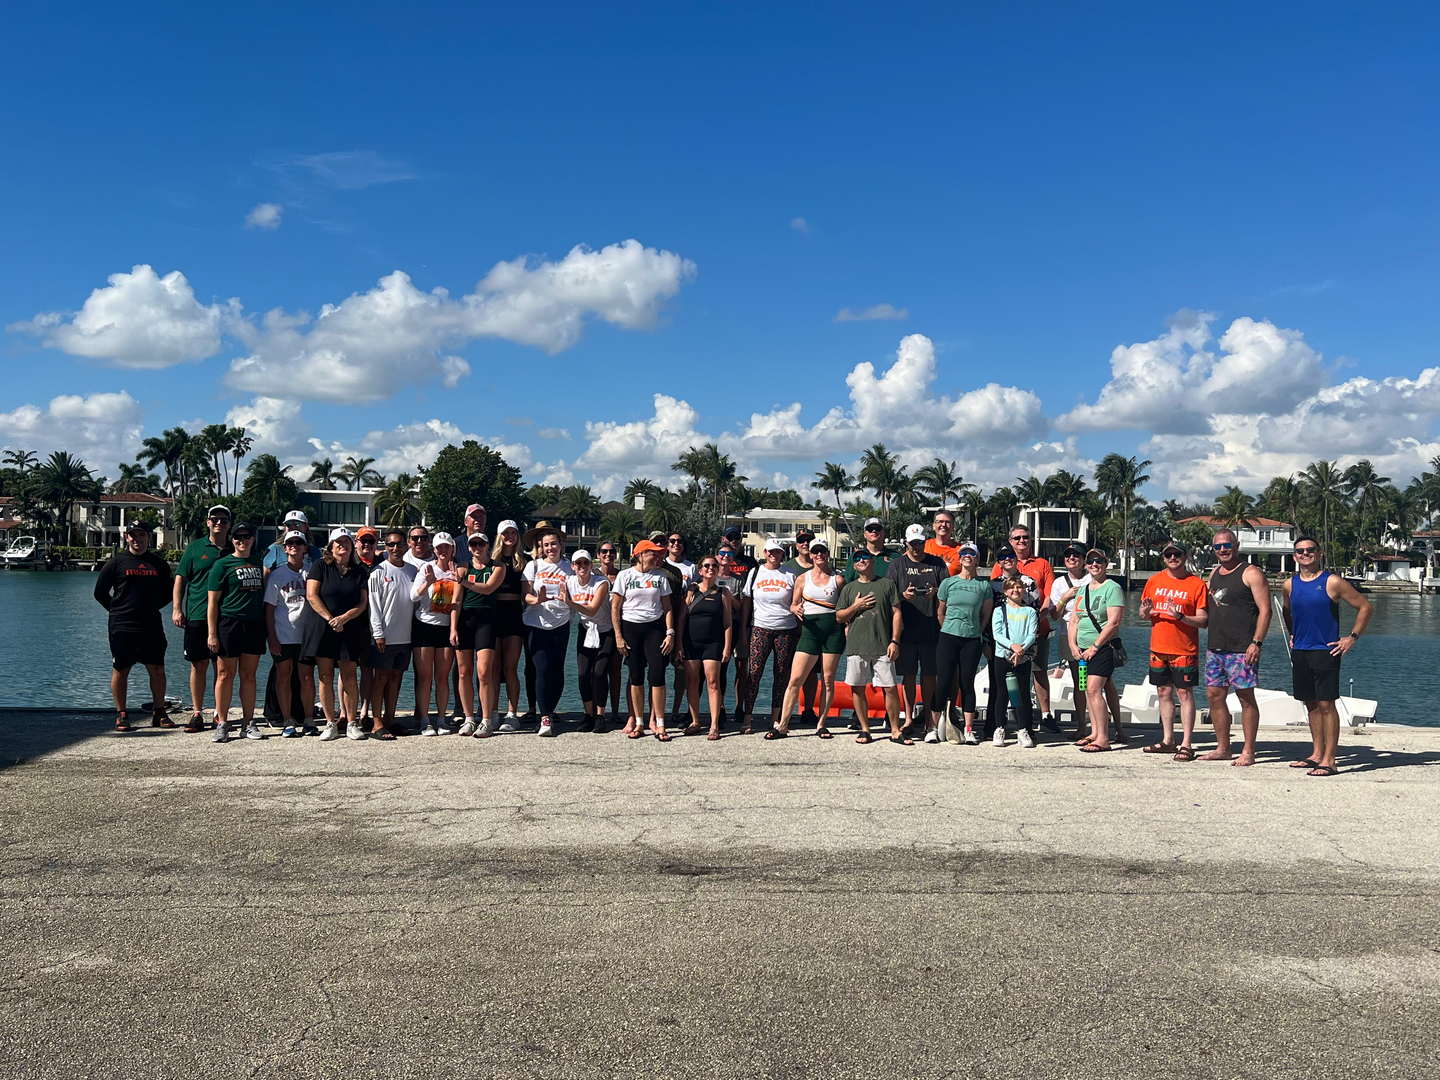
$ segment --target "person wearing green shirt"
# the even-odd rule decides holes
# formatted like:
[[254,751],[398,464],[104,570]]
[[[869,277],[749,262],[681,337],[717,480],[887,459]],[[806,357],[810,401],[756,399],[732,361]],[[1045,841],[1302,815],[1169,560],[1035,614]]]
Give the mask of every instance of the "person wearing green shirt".
[[[886,530],[884,525],[878,518],[870,517],[864,524],[864,549],[871,554],[873,572],[878,579],[887,577],[891,554],[885,547]],[[858,576],[853,552],[845,577],[847,582],[856,580]]]
[[216,658],[208,645],[208,584],[210,571],[214,563],[229,552],[228,536],[232,518],[230,510],[222,504],[216,504],[207,511],[208,536],[192,541],[183,552],[174,576],[172,604],[172,623],[184,631],[183,654],[191,666],[190,683],[192,702],[192,717],[182,730],[189,732],[198,732],[206,729],[203,713],[207,675]]
[[1114,678],[1114,644],[1117,640],[1124,612],[1124,597],[1118,585],[1107,578],[1108,556],[1097,548],[1086,553],[1085,566],[1091,580],[1081,591],[1068,626],[1071,654],[1085,665],[1087,711],[1091,721],[1091,736],[1079,746],[1083,753],[1110,751],[1109,718],[1105,698],[1105,685]]
[[218,670],[215,684],[216,712],[215,742],[228,742],[228,712],[235,680],[238,671],[245,739],[259,740],[264,738],[255,719],[256,673],[259,661],[268,645],[264,616],[264,570],[261,558],[254,551],[255,529],[246,523],[237,523],[230,534],[234,553],[217,560],[211,568],[208,585],[208,647],[217,657]]
[[[937,678],[929,708],[933,716],[948,716],[948,710],[957,698],[954,685],[958,673],[959,685],[959,702],[964,718],[963,742],[968,745],[979,744],[974,729],[977,713],[977,704],[974,681],[982,656],[982,629],[990,623],[994,597],[990,583],[978,577],[978,548],[967,540],[960,545],[958,556],[959,572],[941,582],[937,595],[937,618],[941,623],[937,654]],[[933,741],[927,732],[926,741]]]
[[846,628],[847,683],[850,687],[860,729],[856,741],[863,744],[871,743],[866,687],[872,683],[883,690],[887,717],[891,730],[890,741],[902,745],[913,745],[913,741],[902,733],[899,717],[900,704],[894,667],[902,625],[898,585],[890,578],[877,578],[874,571],[875,558],[870,550],[862,548],[853,553],[852,562],[858,577],[843,586],[837,600],[836,620]]

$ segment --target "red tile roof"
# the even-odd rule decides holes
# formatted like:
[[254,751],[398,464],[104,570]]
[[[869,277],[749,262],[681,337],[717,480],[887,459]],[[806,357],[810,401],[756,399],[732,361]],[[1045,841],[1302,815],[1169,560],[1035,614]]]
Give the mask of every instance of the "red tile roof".
[[[1290,523],[1264,517],[1253,516],[1249,518],[1250,526],[1290,528],[1294,527]],[[1198,516],[1179,520],[1178,524],[1184,524],[1192,522],[1199,522],[1209,526],[1225,526],[1225,521],[1213,516]]]

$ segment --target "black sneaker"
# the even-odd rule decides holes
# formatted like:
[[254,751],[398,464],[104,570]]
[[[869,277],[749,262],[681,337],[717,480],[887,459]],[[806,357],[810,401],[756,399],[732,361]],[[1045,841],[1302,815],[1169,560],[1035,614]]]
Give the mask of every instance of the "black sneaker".
[[1061,731],[1060,725],[1053,714],[1048,714],[1042,717],[1040,726],[1042,731],[1058,735]]
[[587,716],[578,726],[577,731],[589,733],[595,731],[596,723],[594,717]]

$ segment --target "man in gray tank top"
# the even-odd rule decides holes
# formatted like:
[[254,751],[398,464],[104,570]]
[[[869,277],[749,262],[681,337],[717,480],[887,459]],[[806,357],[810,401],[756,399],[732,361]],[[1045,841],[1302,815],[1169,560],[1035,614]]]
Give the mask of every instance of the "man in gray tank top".
[[1240,702],[1244,742],[1240,755],[1232,760],[1237,767],[1254,764],[1259,713],[1255,697],[1258,663],[1272,616],[1272,607],[1267,579],[1261,568],[1242,562],[1238,538],[1231,529],[1217,530],[1212,545],[1218,562],[1209,579],[1210,606],[1205,667],[1206,694],[1218,746],[1200,760],[1231,760],[1232,754],[1230,738],[1231,718],[1226,699],[1232,689]]

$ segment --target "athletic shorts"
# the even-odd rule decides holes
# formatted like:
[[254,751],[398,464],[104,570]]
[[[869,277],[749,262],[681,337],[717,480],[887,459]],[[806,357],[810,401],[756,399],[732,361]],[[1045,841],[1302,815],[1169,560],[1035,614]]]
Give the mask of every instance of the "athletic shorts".
[[[800,636],[796,648],[796,652],[812,655],[839,655],[845,651],[845,633],[834,614],[826,614],[803,616],[801,620]],[[933,658],[934,652],[933,644],[930,651]]]
[[1328,649],[1297,650],[1291,652],[1293,675],[1293,696],[1300,701],[1334,701],[1339,699],[1341,657],[1332,655]]
[[876,657],[870,657],[851,654],[847,658],[845,683],[855,689],[860,689],[868,684],[883,688],[894,688],[897,684],[894,665],[887,655],[882,654]]
[[1095,654],[1087,663],[1087,680],[1093,678],[1113,678],[1115,666],[1114,661],[1114,652],[1111,644],[1107,643],[1098,648]]
[[158,625],[142,630],[110,630],[109,643],[115,670],[125,670],[137,664],[150,665],[163,665],[168,643],[163,628]]
[[297,642],[292,644],[281,644],[281,652],[277,655],[271,652],[272,662],[296,661],[300,659],[301,648],[301,644]]
[[1152,652],[1150,656],[1149,681],[1156,686],[1171,686],[1188,689],[1198,685],[1198,654],[1165,654]]
[[495,634],[497,638],[514,637],[527,638],[526,629],[523,621],[522,602],[516,601],[497,601],[495,609]]
[[692,641],[687,632],[683,644],[684,661],[711,661],[720,662],[722,658],[724,649],[722,641],[696,643]]
[[411,648],[450,648],[450,627],[448,621],[444,625],[431,624],[417,619],[412,621],[411,628]]
[[243,655],[262,655],[268,651],[268,639],[265,625],[261,620],[249,621],[223,615],[219,620],[218,631],[220,649],[218,656],[225,658],[237,658]]
[[460,649],[480,651],[494,650],[498,639],[496,611],[492,609],[462,609],[458,635]]
[[208,648],[208,625],[205,620],[187,620],[183,640],[183,655],[186,660],[193,663],[213,661],[216,655]]
[[1207,649],[1204,675],[1206,686],[1233,689],[1254,689],[1257,685],[1257,666],[1247,663],[1244,652],[1219,652]]
[[904,678],[914,677],[918,672],[923,675],[934,676],[937,672],[936,641],[916,643],[898,643],[899,654],[894,666],[897,676]]
[[404,671],[409,667],[412,647],[409,643],[400,645],[388,644],[383,652],[372,645],[365,665],[376,671]]

